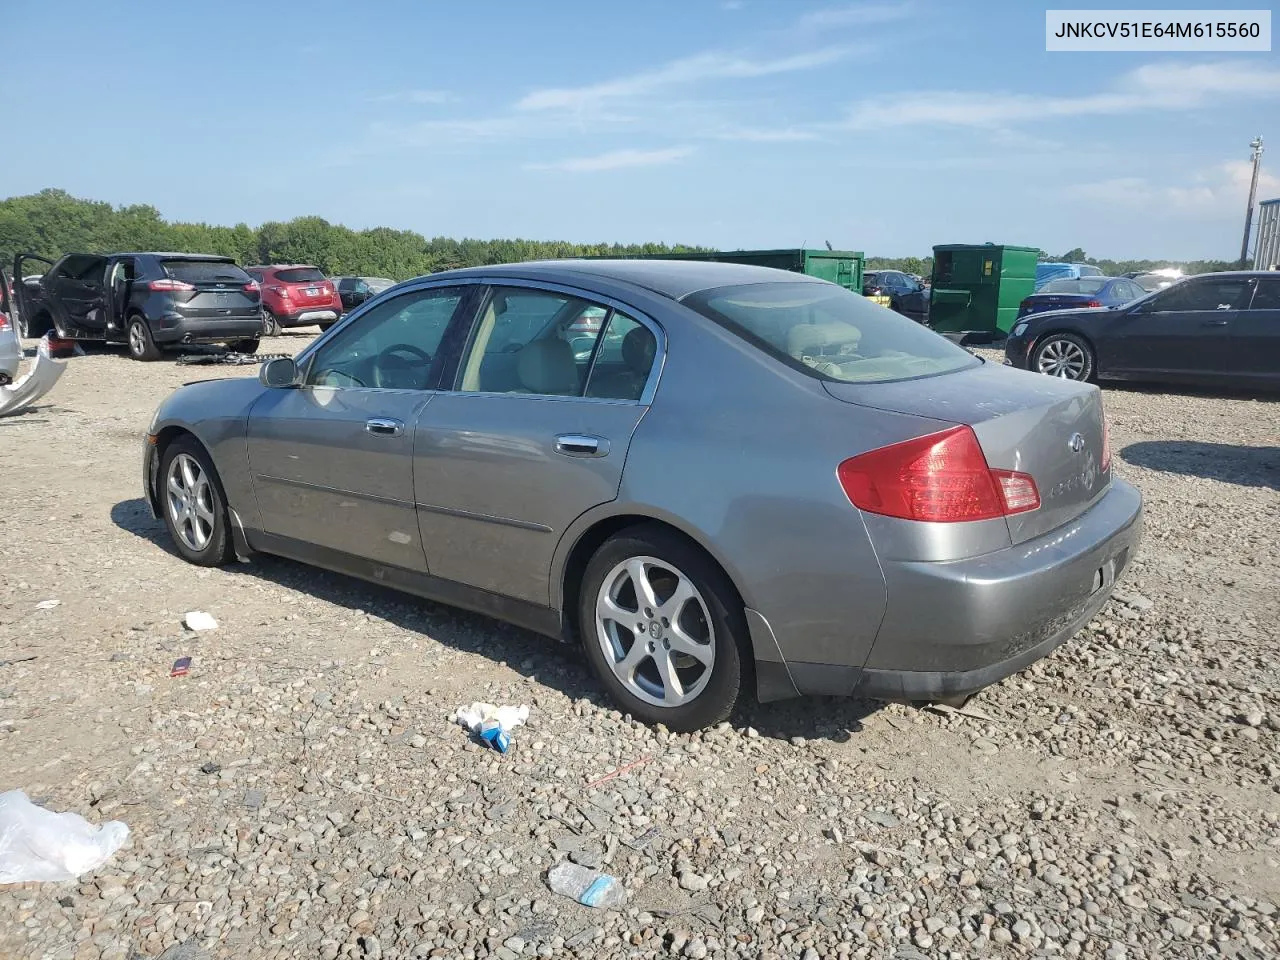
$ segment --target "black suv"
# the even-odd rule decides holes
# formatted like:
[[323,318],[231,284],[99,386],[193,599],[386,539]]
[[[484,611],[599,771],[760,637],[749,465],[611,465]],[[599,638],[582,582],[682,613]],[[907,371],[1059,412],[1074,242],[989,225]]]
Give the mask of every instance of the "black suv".
[[396,284],[396,281],[384,278],[374,277],[345,276],[332,278],[336,285],[342,304],[344,313],[354,309],[369,299],[380,294]]
[[929,292],[922,282],[901,271],[890,270],[865,271],[863,281],[863,296],[887,296],[890,300],[889,306],[894,310],[920,323],[927,325],[929,313]]
[[[126,343],[131,356],[139,360],[158,360],[163,346],[185,343],[224,343],[237,352],[255,353],[262,330],[261,298],[258,284],[230,258],[200,254],[174,253],[126,253],[106,255],[71,253],[54,262],[33,254],[19,254],[14,261],[14,286],[24,337],[39,337],[52,328],[60,338]],[[23,283],[24,263],[35,260],[48,266],[38,283]]]

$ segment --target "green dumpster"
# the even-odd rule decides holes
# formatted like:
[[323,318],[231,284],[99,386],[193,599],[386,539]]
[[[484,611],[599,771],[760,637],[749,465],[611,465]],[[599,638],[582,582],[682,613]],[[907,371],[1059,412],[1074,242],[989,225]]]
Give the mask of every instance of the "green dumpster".
[[707,253],[677,253],[596,258],[590,259],[654,259],[726,262],[760,266],[806,274],[835,283],[858,294],[862,292],[865,258],[863,252],[816,249],[783,249],[779,250],[754,250],[722,251]]
[[1014,324],[1020,302],[1034,291],[1038,248],[990,244],[976,245],[952,244],[935,246],[929,311],[930,325],[936,331],[949,334],[965,334],[968,340],[999,339],[1007,335]]

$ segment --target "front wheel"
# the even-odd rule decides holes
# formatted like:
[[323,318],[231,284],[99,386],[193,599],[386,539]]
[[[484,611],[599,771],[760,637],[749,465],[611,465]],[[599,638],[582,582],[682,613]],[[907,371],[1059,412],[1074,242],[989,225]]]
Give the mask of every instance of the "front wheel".
[[233,551],[227,505],[221,484],[207,451],[192,436],[183,436],[173,441],[166,449],[162,458],[158,479],[160,499],[166,526],[180,555],[189,562],[201,566],[217,566],[230,561]]
[[1094,354],[1090,346],[1083,338],[1071,333],[1055,333],[1047,336],[1036,345],[1031,356],[1031,368],[1043,374],[1084,382],[1092,380],[1095,372]]
[[646,723],[661,723],[674,731],[691,732],[726,720],[741,692],[744,670],[741,650],[748,649],[743,605],[721,570],[696,547],[662,529],[638,527],[606,540],[587,565],[580,593],[579,628],[591,666],[620,708]]
[[130,354],[135,360],[144,361],[155,361],[161,357],[161,352],[154,342],[149,326],[143,317],[135,317],[130,320],[128,331],[128,349]]

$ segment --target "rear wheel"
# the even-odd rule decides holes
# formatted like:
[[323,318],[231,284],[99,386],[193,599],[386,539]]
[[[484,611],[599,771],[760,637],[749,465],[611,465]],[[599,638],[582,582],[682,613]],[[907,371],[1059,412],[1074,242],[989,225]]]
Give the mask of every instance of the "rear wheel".
[[159,495],[167,528],[179,553],[189,562],[203,566],[217,566],[230,561],[233,553],[226,500],[221,484],[208,453],[196,439],[188,435],[176,439],[165,449],[158,477]]
[[281,335],[282,328],[278,319],[270,309],[263,307],[263,335],[273,337]]
[[330,329],[337,321],[324,321],[317,324],[319,330],[323,333]]
[[661,723],[676,731],[694,731],[726,720],[740,694],[743,681],[742,650],[747,649],[744,609],[724,574],[700,550],[664,529],[639,527],[624,532],[605,542],[587,565],[580,594],[579,627],[587,656],[598,677],[622,709],[647,723]]
[[135,360],[144,361],[155,361],[161,357],[161,352],[154,342],[149,326],[144,318],[135,316],[130,319],[128,329],[128,349],[130,354]]
[[246,354],[252,354],[256,353],[260,346],[260,337],[255,337],[234,341],[228,344],[229,349],[234,352]]
[[1055,333],[1047,336],[1037,344],[1032,353],[1031,364],[1033,369],[1047,375],[1084,382],[1093,379],[1096,362],[1090,345],[1082,338],[1072,333]]

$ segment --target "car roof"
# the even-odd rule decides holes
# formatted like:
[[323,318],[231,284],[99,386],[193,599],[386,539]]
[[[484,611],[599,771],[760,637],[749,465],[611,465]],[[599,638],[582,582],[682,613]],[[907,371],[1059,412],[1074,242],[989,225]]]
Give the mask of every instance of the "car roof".
[[320,269],[313,264],[280,264],[255,264],[250,267],[252,269]]
[[626,282],[677,300],[699,290],[742,284],[782,282],[825,282],[802,274],[758,266],[712,261],[600,259],[564,259],[463,268],[430,275],[433,279],[439,277],[472,277],[480,281],[487,277],[572,282],[592,278]]

